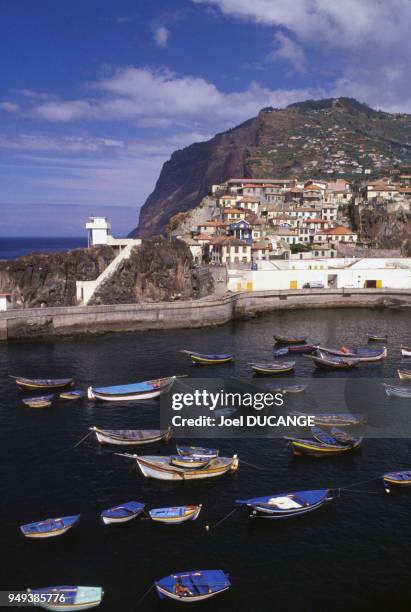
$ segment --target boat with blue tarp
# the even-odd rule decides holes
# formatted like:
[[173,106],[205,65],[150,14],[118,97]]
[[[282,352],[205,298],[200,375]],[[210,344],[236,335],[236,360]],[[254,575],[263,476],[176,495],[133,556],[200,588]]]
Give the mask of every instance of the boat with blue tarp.
[[181,572],[169,575],[155,582],[155,587],[160,598],[169,598],[178,601],[182,601],[186,603],[192,602],[196,602],[208,599],[229,589],[231,585],[228,574],[220,570],[199,570],[197,571]]
[[251,518],[282,519],[303,515],[320,508],[325,504],[333,499],[330,489],[324,489],[322,490],[315,490],[301,491],[289,493],[283,493],[244,500],[235,500],[235,503],[247,506]]
[[234,361],[234,356],[232,353],[214,354],[204,354],[187,350],[182,350],[181,352],[189,355],[194,364],[203,365],[212,365],[228,363]]
[[87,397],[92,400],[113,401],[120,401],[143,400],[152,399],[157,397],[162,393],[169,390],[175,381],[176,376],[169,377],[150,380],[128,384],[103,387],[94,387],[90,386],[87,390]]
[[72,389],[74,390],[69,390],[61,392],[59,395],[60,399],[69,400],[77,400],[82,398],[85,396],[85,392],[83,390],[79,389]]
[[289,351],[289,347],[281,347],[283,348],[273,349],[273,357],[279,357],[287,355]]
[[42,539],[59,536],[63,534],[76,525],[77,525],[80,519],[80,514],[56,518],[49,518],[44,520],[31,523],[20,526],[21,533],[26,537],[32,539]]
[[118,505],[102,511],[100,515],[102,520],[104,524],[121,523],[127,522],[135,518],[144,510],[145,504],[135,501],[131,501]]
[[390,492],[390,486],[399,487],[406,487],[411,486],[411,470],[406,470],[404,471],[400,471],[390,472],[383,475],[383,480],[384,486],[387,492]]
[[78,610],[86,610],[100,605],[104,594],[102,587],[76,586],[56,586],[50,587],[27,589],[27,592],[33,596],[39,596],[39,602],[35,604],[47,610],[58,612],[61,611],[70,612],[74,612]]

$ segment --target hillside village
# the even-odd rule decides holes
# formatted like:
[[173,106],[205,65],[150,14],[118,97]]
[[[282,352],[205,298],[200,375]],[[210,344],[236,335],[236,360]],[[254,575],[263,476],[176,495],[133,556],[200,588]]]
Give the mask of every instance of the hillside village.
[[210,194],[203,199],[194,210],[175,215],[170,221],[168,230],[171,236],[180,238],[189,245],[195,264],[200,265],[204,263],[233,265],[258,269],[261,261],[284,259],[298,259],[335,258],[341,256],[353,257],[362,250],[375,246],[363,240],[352,226],[352,218],[360,218],[363,210],[369,208],[381,208],[389,214],[400,210],[410,212],[411,176],[403,175],[394,181],[388,178],[382,178],[372,182],[365,182],[354,187],[346,178],[338,178],[330,181],[313,179],[301,182],[293,179],[264,179],[232,178],[223,183],[213,185]]

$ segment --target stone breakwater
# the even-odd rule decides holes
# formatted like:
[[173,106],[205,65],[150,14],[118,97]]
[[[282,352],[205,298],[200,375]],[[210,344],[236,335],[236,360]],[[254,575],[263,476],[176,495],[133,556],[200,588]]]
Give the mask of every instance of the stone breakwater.
[[411,306],[411,290],[367,289],[324,289],[320,290],[302,290],[243,292],[229,293],[219,298],[215,298],[170,302],[41,308],[13,310],[0,313],[0,340],[20,339],[45,336],[57,336],[143,330],[187,328],[195,328],[214,325],[221,325],[231,320],[252,317],[265,312],[290,309],[362,307],[370,308],[381,307],[403,308]]

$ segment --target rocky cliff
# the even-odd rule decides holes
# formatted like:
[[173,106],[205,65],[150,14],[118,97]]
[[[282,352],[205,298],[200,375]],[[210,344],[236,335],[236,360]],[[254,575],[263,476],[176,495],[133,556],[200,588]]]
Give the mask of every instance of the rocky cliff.
[[113,276],[109,278],[94,295],[89,304],[109,304],[168,301],[179,299],[196,298],[213,291],[213,283],[210,274],[203,275],[200,282],[198,271],[192,269],[192,258],[190,250],[186,244],[180,240],[157,237],[151,240],[144,241],[142,245],[134,248],[129,259],[122,261]]
[[358,169],[369,170],[372,176],[389,172],[395,165],[411,163],[411,115],[401,114],[391,114],[375,110],[350,98],[340,98],[298,103],[280,110],[270,108],[262,110],[258,116],[205,142],[193,144],[172,154],[171,158],[164,165],[154,190],[142,208],[138,228],[131,233],[145,237],[165,232],[169,219],[176,214],[194,208],[209,191],[211,185],[235,177],[263,178],[267,176],[308,178],[314,176],[331,178],[343,175],[347,179],[359,178]]
[[359,226],[361,229],[361,238],[372,242],[376,248],[383,249],[389,249],[400,248],[402,256],[411,257],[411,213],[403,210],[400,210],[394,213],[389,213],[382,207],[375,207],[361,210]]
[[34,253],[12,260],[0,260],[0,292],[10,292],[13,308],[32,308],[44,306],[63,306],[76,305],[76,280],[94,280],[107,266],[115,256],[113,249],[107,246],[102,246],[91,249],[76,249],[65,252],[51,253]]

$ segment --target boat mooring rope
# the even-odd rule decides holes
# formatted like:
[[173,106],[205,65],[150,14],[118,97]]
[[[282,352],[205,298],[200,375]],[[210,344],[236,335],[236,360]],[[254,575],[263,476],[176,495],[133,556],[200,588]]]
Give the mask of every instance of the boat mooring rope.
[[211,526],[207,524],[205,527],[206,531],[214,530],[216,528],[231,516],[236,512],[239,510],[239,506],[237,506],[224,517],[218,521],[218,522]]
[[92,430],[91,430],[84,436],[73,446],[70,448],[64,450],[73,450],[79,446],[83,442],[92,434],[95,432]]
[[140,605],[145,598],[151,591],[154,587],[154,585],[151,585],[137,601],[136,606],[137,607]]

